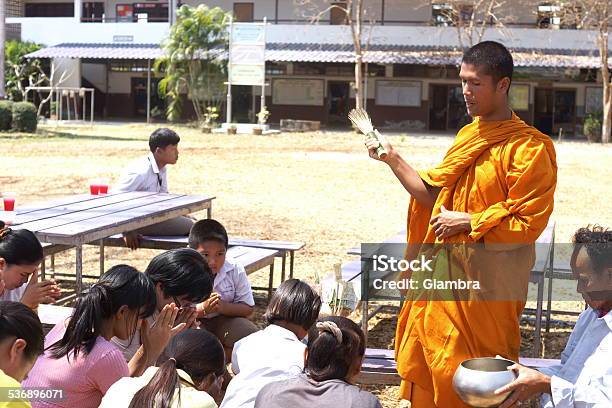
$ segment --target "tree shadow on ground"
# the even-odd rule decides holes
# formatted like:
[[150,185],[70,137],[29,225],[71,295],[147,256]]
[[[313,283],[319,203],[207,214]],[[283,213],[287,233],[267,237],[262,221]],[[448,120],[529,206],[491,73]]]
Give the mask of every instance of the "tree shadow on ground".
[[38,130],[37,133],[0,133],[0,140],[14,140],[37,139],[49,139],[84,140],[107,141],[142,141],[146,139],[140,138],[120,137],[116,137],[105,135],[84,135],[67,131],[60,131],[46,130]]

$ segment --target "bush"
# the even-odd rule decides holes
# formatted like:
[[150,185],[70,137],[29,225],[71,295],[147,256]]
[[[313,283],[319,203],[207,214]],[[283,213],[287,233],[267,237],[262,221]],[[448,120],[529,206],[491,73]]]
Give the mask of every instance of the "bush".
[[22,132],[35,133],[37,126],[37,110],[34,104],[27,102],[18,102],[13,105],[12,125],[12,129],[16,131]]
[[583,130],[584,134],[590,142],[601,142],[602,120],[603,112],[595,112],[587,115],[584,121],[584,125]]
[[12,109],[13,101],[0,101],[0,131],[8,131],[11,129],[12,115]]

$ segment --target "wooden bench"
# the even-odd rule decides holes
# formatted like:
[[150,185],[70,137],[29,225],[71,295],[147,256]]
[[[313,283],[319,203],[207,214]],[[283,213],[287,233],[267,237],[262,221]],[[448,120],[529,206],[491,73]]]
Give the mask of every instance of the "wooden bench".
[[[277,256],[282,258],[281,269],[281,282],[285,280],[287,255],[289,255],[289,277],[293,279],[295,251],[301,250],[306,245],[302,242],[283,241],[271,240],[259,240],[234,237],[229,237],[229,247],[239,246],[274,250],[277,251]],[[188,237],[184,236],[144,236],[140,241],[141,248],[167,250],[185,247],[188,245]],[[117,234],[103,240],[104,246],[121,247],[126,247],[122,235]],[[104,258],[103,245],[100,250],[101,271],[103,271]]]
[[[394,355],[394,350],[376,349],[367,348],[360,373],[357,379],[357,383],[368,385],[398,385],[401,379],[397,371],[397,366]],[[552,359],[545,359],[529,358],[519,357],[520,364],[534,369],[548,367],[555,365],[560,364],[560,360]]]

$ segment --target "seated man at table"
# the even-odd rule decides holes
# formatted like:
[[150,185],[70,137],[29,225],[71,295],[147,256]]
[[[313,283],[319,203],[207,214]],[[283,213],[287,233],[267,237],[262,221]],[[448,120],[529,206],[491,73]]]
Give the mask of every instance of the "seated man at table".
[[[118,182],[114,191],[123,192],[138,191],[147,192],[168,193],[167,165],[174,164],[178,161],[178,145],[180,138],[176,132],[167,128],[158,128],[150,135],[149,142],[150,154],[130,164]],[[182,216],[133,231],[124,233],[124,239],[128,247],[136,250],[139,246],[139,235],[147,235],[178,236],[183,235],[187,236],[195,220]]]
[[591,228],[580,228],[574,236],[574,247],[570,263],[574,277],[578,280],[577,290],[583,297],[589,307],[581,314],[570,336],[559,365],[535,370],[516,364],[509,368],[518,374],[517,380],[499,389],[495,393],[513,392],[500,408],[515,406],[537,394],[542,394],[541,405],[546,408],[577,407],[612,407],[612,231],[596,226]]

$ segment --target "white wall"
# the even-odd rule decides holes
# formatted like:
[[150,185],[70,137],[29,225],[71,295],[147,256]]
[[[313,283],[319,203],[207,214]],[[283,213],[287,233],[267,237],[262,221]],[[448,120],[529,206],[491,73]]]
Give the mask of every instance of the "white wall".
[[54,82],[53,86],[72,87],[81,87],[81,67],[80,60],[76,59],[57,58],[52,60],[52,69],[54,81],[58,81],[64,75],[66,75],[61,83]]
[[106,88],[106,66],[103,64],[81,63],[81,75],[95,86],[95,87],[104,92]]
[[166,38],[169,28],[168,23],[148,23],[144,24],[132,23],[78,23],[70,18],[7,18],[7,23],[17,23],[21,24],[22,41],[31,41],[49,46],[64,43],[113,43],[114,36],[133,36],[133,43],[159,43]]

